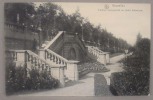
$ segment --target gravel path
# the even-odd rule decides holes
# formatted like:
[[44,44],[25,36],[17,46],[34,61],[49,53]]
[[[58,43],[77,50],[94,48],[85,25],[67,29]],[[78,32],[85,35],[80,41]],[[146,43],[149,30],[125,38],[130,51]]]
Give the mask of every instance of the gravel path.
[[[32,96],[95,96],[95,92],[94,77],[96,73],[90,73],[86,75],[79,80],[80,81],[74,82],[69,82],[69,83],[66,87],[62,88],[60,88],[53,90],[42,91],[30,93],[30,92],[25,94],[19,95],[20,96],[27,96],[25,95]],[[121,64],[116,62],[118,61],[123,58],[124,58],[124,55],[121,55],[114,57],[109,61],[112,63],[106,66],[106,67],[111,70],[109,72],[101,73],[97,73],[104,76],[107,82],[107,85],[105,90],[108,92],[104,94],[99,95],[101,96],[102,95],[112,95],[109,90],[110,80],[110,76],[112,72],[119,72],[123,70]],[[104,92],[100,90],[102,94],[102,92]]]

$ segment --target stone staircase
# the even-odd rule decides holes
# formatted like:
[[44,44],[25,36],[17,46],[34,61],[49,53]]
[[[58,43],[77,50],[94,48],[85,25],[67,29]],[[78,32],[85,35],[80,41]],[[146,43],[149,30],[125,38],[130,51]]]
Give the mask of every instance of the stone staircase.
[[78,64],[79,77],[81,77],[91,72],[98,73],[106,72],[110,70],[108,69],[102,64],[95,60],[91,60],[86,62],[85,62],[81,64]]
[[110,61],[109,52],[105,52],[101,51],[98,47],[90,46],[86,46],[88,49],[88,53],[90,54],[88,54],[90,58],[92,58],[97,61],[104,65],[108,64],[106,63],[110,63]]
[[64,33],[63,31],[59,31],[54,38],[49,41],[45,41],[42,45],[42,47],[39,51],[39,55],[40,57],[45,59],[46,61],[51,63],[52,65],[65,66],[64,71],[64,82],[67,83],[70,81],[78,80],[78,76],[77,65],[78,61],[68,60],[55,52],[52,50],[50,49],[55,49],[55,51],[58,51],[54,48],[53,48],[54,46],[52,45],[56,45],[56,46],[62,43],[63,42],[57,43],[57,41],[62,41],[59,39],[63,39],[61,37]]
[[[75,65],[79,68],[76,69],[78,69],[78,73],[79,77],[80,77],[90,72],[103,72],[108,71],[108,68],[107,70],[105,66],[108,62],[109,64],[109,54],[108,52],[104,52],[99,49],[98,47],[90,46],[86,46],[88,50],[88,56],[93,59],[87,62],[85,62],[81,64]],[[67,66],[68,64],[66,63],[70,62],[65,58],[61,56],[49,49],[50,46],[65,32],[60,31],[51,41],[47,41],[45,42],[46,46],[45,48],[44,46],[44,50],[41,51],[43,51],[46,50],[44,51],[48,53],[44,55],[48,55],[49,57],[48,56],[47,61],[50,60],[51,63],[52,61],[52,63],[60,65],[61,62],[63,62],[63,65]],[[64,54],[70,46],[67,44],[63,49],[64,53],[63,51]],[[67,78],[65,74],[65,79],[66,81],[69,80],[68,77]],[[57,60],[53,59],[54,55]],[[40,55],[42,56],[41,53]],[[46,57],[45,58],[46,60]],[[60,59],[57,59],[58,58]]]
[[78,74],[77,65],[78,61],[68,60],[51,50],[49,48],[58,38],[58,37],[62,35],[64,33],[61,31],[50,41],[45,41],[42,46],[37,52],[37,54],[29,50],[8,50],[6,54],[10,56],[7,58],[12,58],[13,60],[16,64],[16,66],[21,66],[25,65],[27,66],[27,70],[32,70],[30,69],[35,68],[41,71],[46,70],[55,78],[59,80],[60,82],[60,86],[63,87],[65,86],[65,82],[66,83],[71,80],[71,81],[78,80]]
[[30,76],[29,73],[32,69],[36,69],[40,72],[44,72],[45,70],[45,72],[50,74],[53,78],[58,79],[60,83],[60,87],[64,87],[65,86],[64,77],[64,67],[65,67],[64,65],[60,65],[60,66],[56,64],[54,64],[48,61],[46,61],[46,59],[40,57],[40,56],[33,52],[29,50],[7,50],[6,52],[6,56],[10,58],[12,58],[12,60],[15,64],[16,67],[22,66],[26,68],[26,73],[28,78]]
[[51,46],[53,42],[54,43],[56,40],[64,31],[60,31],[53,36],[52,37],[52,38],[46,40],[42,43],[40,48],[43,49],[49,48],[50,44]]
[[[84,53],[87,52],[86,49],[87,48],[89,54],[88,56],[93,59],[79,64],[78,65],[79,61],[71,60],[69,60],[58,54],[52,50],[59,40],[60,40],[60,43],[57,44],[59,44],[63,43],[62,41],[64,32],[63,31],[59,31],[54,38],[53,38],[49,41],[47,40],[43,43],[41,47],[38,51],[37,54],[29,50],[10,50],[8,51],[12,57],[15,62],[16,62],[17,66],[19,65],[26,64],[27,66],[27,70],[31,70],[31,66],[38,69],[42,71],[43,70],[45,69],[46,70],[54,77],[60,81],[61,87],[64,87],[66,83],[70,82],[71,81],[76,81],[81,77],[86,74],[90,72],[104,72],[109,70],[104,66],[108,63],[109,63],[109,53],[101,51],[101,50],[96,47],[92,46],[87,46],[85,47],[84,43],[83,45],[79,47],[84,49],[81,49]],[[65,50],[71,46],[71,45],[66,44],[68,45],[65,45],[65,48],[63,48],[68,55],[68,50]],[[82,41],[78,39],[79,43],[77,44],[81,45],[82,43]],[[70,39],[74,40],[71,38],[70,38]]]

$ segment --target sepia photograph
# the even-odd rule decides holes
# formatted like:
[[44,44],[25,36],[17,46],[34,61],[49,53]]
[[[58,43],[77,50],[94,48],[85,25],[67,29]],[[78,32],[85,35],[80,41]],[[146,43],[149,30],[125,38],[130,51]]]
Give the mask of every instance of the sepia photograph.
[[150,63],[151,17],[151,4],[143,3],[99,3],[77,2],[24,2],[8,3],[4,3],[4,24],[5,68],[5,88],[6,96],[91,96],[95,97],[108,96],[150,96]]

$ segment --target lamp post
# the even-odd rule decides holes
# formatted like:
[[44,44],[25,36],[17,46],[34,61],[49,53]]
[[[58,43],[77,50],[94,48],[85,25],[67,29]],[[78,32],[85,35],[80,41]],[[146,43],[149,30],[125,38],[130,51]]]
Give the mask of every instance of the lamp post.
[[25,26],[24,38],[24,49],[26,49],[26,37],[27,27],[23,22],[22,26],[23,25],[24,28]]
[[56,22],[56,17],[59,16],[60,11],[58,10],[56,10],[55,13],[53,20],[54,20],[54,22],[53,26],[54,24],[53,28],[52,35],[54,34],[55,36],[55,32]]
[[40,36],[40,35],[42,31],[41,27],[38,28],[39,32],[38,34],[39,42],[39,49],[41,45]]
[[110,48],[109,43],[109,37],[108,40],[108,52],[109,50],[109,46]]
[[116,52],[115,41],[114,39],[114,52]]
[[83,32],[83,24],[81,24],[82,32],[82,37],[81,35],[82,41],[84,41]]
[[[24,49],[27,49],[27,43],[26,38],[27,40],[26,36],[27,32],[27,19],[26,19],[25,18],[25,23],[23,23],[23,26],[25,27],[25,31],[24,35],[25,33],[24,38]],[[25,17],[27,18],[27,7],[25,9]]]

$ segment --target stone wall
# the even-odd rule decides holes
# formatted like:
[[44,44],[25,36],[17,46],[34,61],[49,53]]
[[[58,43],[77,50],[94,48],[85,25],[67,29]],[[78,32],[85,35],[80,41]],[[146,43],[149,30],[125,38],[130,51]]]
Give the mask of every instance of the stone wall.
[[32,49],[34,38],[37,42],[37,45],[39,45],[39,39],[41,43],[42,39],[42,35],[40,36],[39,37],[39,33],[35,32],[32,32],[31,30],[19,27],[18,25],[18,27],[12,24],[8,24],[8,23],[4,25],[4,29],[5,43],[5,48],[6,50],[10,49],[17,50],[21,50],[25,49],[30,50]]

